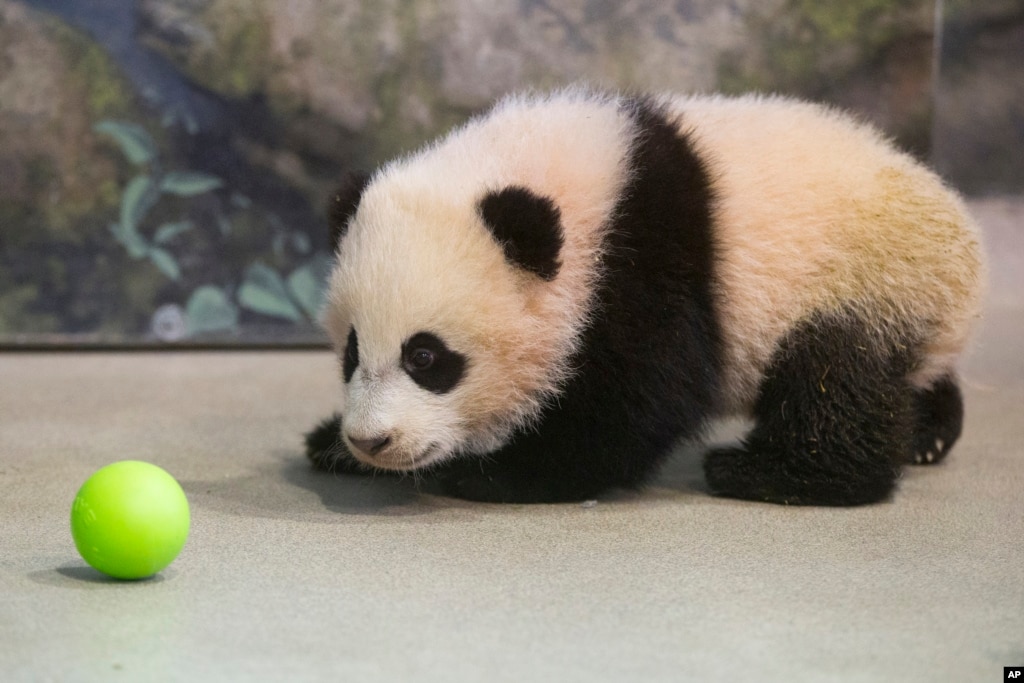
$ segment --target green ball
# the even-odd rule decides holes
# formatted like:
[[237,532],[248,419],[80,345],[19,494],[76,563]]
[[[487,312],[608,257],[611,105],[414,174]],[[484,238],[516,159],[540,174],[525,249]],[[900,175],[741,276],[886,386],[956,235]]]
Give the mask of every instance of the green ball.
[[139,579],[151,576],[168,566],[180,552],[188,536],[190,521],[188,501],[178,482],[163,469],[146,462],[127,460],[108,465],[95,472],[80,488],[71,509],[71,532],[78,551],[86,562],[97,570],[119,579]]

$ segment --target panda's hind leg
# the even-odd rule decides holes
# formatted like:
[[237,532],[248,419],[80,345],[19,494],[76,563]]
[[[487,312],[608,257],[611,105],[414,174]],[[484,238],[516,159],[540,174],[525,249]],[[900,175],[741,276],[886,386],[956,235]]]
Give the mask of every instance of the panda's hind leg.
[[946,375],[927,388],[913,390],[913,406],[915,422],[915,430],[910,460],[914,464],[932,464],[940,462],[948,453],[961,434],[964,414],[962,396],[956,381],[952,375]]
[[902,344],[882,345],[868,334],[871,327],[850,314],[818,314],[814,315],[790,332],[780,345],[761,384],[754,408],[755,425],[740,447],[711,450],[704,463],[706,479],[713,494],[787,504],[832,505],[859,505],[883,500],[890,494],[912,447],[915,431],[914,392],[905,378],[910,365],[910,351]]

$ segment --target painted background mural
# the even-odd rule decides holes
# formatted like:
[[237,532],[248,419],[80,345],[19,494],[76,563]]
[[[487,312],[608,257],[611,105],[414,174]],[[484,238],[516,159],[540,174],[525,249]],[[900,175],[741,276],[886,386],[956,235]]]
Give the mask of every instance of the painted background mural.
[[914,154],[930,160],[956,185],[974,194],[1021,192],[1024,137],[1024,0],[947,0],[938,14],[933,0],[561,0],[290,0],[0,0],[0,344],[310,343],[322,340],[314,322],[329,261],[323,208],[340,173],[371,167],[452,127],[505,92],[526,87],[546,88],[581,80],[619,88],[785,92],[840,104],[878,123]]

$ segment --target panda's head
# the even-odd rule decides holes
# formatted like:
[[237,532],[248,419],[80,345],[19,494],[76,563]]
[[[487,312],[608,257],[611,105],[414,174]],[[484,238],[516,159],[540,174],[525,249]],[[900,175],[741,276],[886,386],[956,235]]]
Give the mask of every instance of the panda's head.
[[462,453],[484,453],[501,445],[514,428],[528,422],[561,379],[568,341],[557,329],[560,310],[558,284],[564,240],[560,212],[553,199],[519,184],[484,186],[436,178],[431,168],[398,164],[369,177],[352,177],[336,195],[330,216],[337,258],[329,285],[324,323],[341,360],[343,385],[343,439],[357,459],[376,468],[400,470],[417,469]]

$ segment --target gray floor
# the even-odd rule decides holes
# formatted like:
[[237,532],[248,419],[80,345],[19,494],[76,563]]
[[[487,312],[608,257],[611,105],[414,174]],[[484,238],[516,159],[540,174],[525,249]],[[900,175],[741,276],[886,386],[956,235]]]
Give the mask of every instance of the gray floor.
[[[310,472],[300,456],[300,434],[331,407],[336,389],[337,364],[327,353],[0,354],[0,679],[6,681],[207,680],[494,681],[998,681],[1005,665],[1024,665],[1024,353],[1024,316],[1019,291],[1020,214],[1006,215],[990,241],[1001,255],[992,276],[1000,288],[964,375],[968,410],[967,432],[946,465],[908,470],[892,502],[858,509],[788,508],[710,498],[703,490],[695,451],[682,451],[654,489],[608,497],[594,505],[504,506],[469,504],[417,491],[412,481],[348,480]],[[151,581],[124,584],[105,580],[78,559],[68,531],[68,511],[78,485],[97,467],[122,458],[149,459],[180,479],[192,504],[193,532],[179,560]]]

